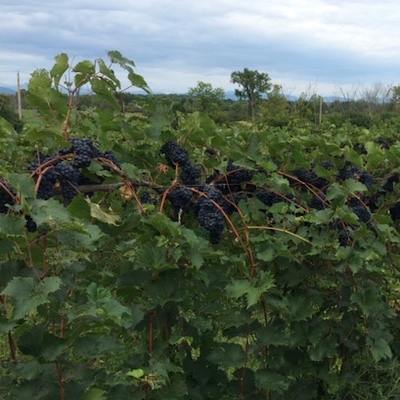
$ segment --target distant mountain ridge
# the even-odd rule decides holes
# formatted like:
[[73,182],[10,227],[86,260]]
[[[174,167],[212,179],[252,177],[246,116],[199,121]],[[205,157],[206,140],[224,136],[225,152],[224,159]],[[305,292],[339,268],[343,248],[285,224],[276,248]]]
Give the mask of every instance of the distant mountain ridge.
[[0,86],[0,94],[5,94],[9,95],[14,94],[18,91],[16,89],[12,89],[4,86]]

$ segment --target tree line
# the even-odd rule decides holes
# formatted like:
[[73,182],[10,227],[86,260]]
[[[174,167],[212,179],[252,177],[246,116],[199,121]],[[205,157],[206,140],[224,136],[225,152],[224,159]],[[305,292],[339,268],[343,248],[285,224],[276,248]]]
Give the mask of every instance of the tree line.
[[[206,114],[217,123],[229,123],[239,121],[248,121],[265,123],[277,126],[285,126],[294,118],[304,119],[316,123],[321,122],[322,118],[336,125],[341,125],[346,122],[368,128],[378,121],[390,119],[398,116],[400,109],[400,85],[385,85],[378,82],[367,88],[357,85],[346,89],[338,87],[338,95],[326,100],[316,93],[311,85],[296,98],[286,93],[281,85],[272,83],[271,79],[267,73],[245,68],[241,71],[235,71],[231,73],[231,83],[237,86],[234,91],[236,100],[227,98],[225,90],[220,87],[215,87],[210,83],[198,81],[196,86],[188,88],[188,92],[184,94],[151,94],[152,99],[155,105],[174,115],[192,113],[197,111]],[[20,121],[17,112],[17,96],[1,94],[0,99],[0,115],[12,124],[17,132],[22,129],[23,121]],[[140,104],[149,95],[125,92],[120,92],[118,97],[123,111],[129,113],[139,113],[143,111]],[[76,98],[79,108],[84,109],[97,108],[106,109],[111,106],[101,97],[93,93],[83,93]],[[21,90],[21,97],[22,108],[27,109],[27,90]],[[64,93],[66,99],[69,93]]]

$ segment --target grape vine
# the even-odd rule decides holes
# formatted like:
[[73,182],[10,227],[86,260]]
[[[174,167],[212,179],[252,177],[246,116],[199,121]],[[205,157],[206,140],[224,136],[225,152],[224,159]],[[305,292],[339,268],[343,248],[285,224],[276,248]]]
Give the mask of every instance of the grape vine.
[[[267,186],[260,187],[251,180],[258,173],[265,173],[259,168],[251,171],[245,168],[236,166],[232,159],[227,159],[225,173],[214,169],[208,176],[202,176],[201,169],[190,162],[189,153],[178,143],[169,138],[160,148],[160,152],[165,158],[169,166],[179,170],[179,181],[176,186],[169,189],[143,182],[134,182],[135,187],[142,186],[149,186],[138,201],[144,204],[157,204],[160,197],[167,191],[167,198],[171,204],[171,218],[176,221],[184,221],[183,216],[192,212],[198,222],[199,226],[207,231],[211,244],[219,244],[228,218],[239,209],[239,203],[258,200],[268,208],[280,202],[294,205],[298,212],[330,209],[331,203],[327,196],[331,182],[319,176],[314,169],[300,168],[281,173],[288,181],[291,187],[297,191],[293,193],[283,193]],[[121,164],[112,151],[101,152],[89,138],[70,138],[71,147],[63,148],[50,155],[36,154],[35,159],[28,165],[28,171],[36,183],[37,198],[46,200],[60,193],[64,205],[68,205],[79,192],[82,185],[90,186],[95,183],[83,172],[94,162],[98,162],[106,169],[110,169],[110,162],[115,171],[120,171]],[[374,188],[374,179],[368,171],[360,169],[349,162],[345,162],[344,167],[338,170],[335,182],[342,183],[349,179],[362,183],[367,192],[350,195],[346,202],[349,208],[361,222],[372,227],[373,212],[376,208],[377,193],[381,197],[392,191],[397,177],[390,177],[381,188]],[[0,183],[0,213],[7,213],[16,201],[16,192],[3,179]],[[346,222],[338,221],[332,224],[331,228],[338,230],[338,240],[341,245],[347,245],[352,241]],[[394,203],[389,210],[393,220],[400,219],[399,203]],[[334,164],[329,161],[323,161],[320,165],[327,169],[334,169]],[[28,218],[27,225],[29,230],[34,231],[34,221]],[[152,188],[157,190],[151,193]]]

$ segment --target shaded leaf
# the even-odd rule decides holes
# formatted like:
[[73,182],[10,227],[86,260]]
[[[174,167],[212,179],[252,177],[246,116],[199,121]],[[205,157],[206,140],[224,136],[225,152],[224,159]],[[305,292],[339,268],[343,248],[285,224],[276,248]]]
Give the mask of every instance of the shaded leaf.
[[266,369],[262,369],[255,372],[255,381],[256,387],[264,391],[273,390],[278,392],[282,392],[288,389],[290,384],[288,380],[282,375],[276,372]]
[[228,296],[237,299],[245,295],[247,302],[247,308],[250,307],[258,302],[261,295],[265,293],[274,286],[274,280],[272,276],[266,272],[262,272],[258,280],[253,283],[248,280],[235,280],[230,284],[226,288],[226,292]]
[[96,388],[91,388],[79,399],[82,400],[106,400],[107,398],[106,392],[104,390]]
[[23,278],[17,277],[8,283],[7,287],[1,293],[12,297],[13,305],[13,318],[16,319],[22,318],[27,314],[36,311],[38,306],[49,302],[48,295],[55,292],[60,289],[62,283],[60,278],[56,277],[49,277],[45,278],[40,282],[36,281],[32,278]]

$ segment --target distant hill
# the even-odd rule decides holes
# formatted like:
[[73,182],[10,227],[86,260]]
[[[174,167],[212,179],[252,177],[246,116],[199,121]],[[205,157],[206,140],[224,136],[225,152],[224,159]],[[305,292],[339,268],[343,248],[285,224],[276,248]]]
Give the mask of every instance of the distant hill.
[[16,93],[16,89],[12,89],[4,86],[0,86],[0,94],[5,94],[9,95],[14,94]]
[[225,99],[232,100],[237,100],[237,96],[236,98],[235,93],[234,91],[226,91],[225,94]]

